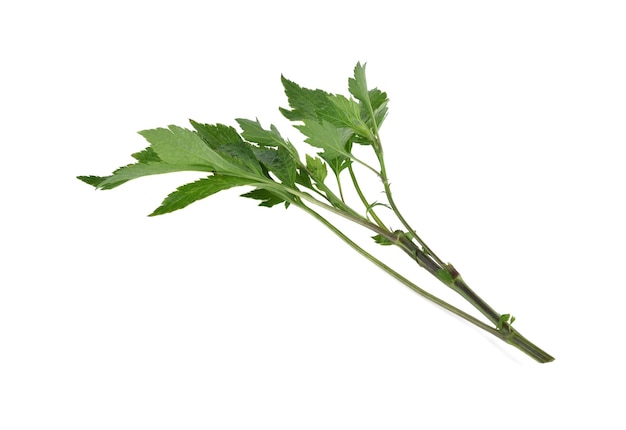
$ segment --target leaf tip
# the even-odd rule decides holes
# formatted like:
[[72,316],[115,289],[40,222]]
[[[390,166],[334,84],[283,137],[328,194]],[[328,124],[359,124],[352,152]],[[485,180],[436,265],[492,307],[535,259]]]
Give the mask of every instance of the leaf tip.
[[91,175],[87,176],[80,175],[82,176],[77,176],[76,178],[96,188],[99,188],[101,183],[107,178],[105,177],[95,176]]

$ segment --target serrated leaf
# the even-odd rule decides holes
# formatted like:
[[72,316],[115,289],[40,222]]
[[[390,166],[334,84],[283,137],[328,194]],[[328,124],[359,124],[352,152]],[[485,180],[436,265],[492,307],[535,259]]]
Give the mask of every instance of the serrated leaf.
[[374,135],[363,120],[361,116],[361,109],[359,104],[352,98],[349,99],[341,95],[328,95],[330,103],[325,109],[319,112],[320,118],[325,120],[336,126],[350,129],[358,135],[370,141],[374,141]]
[[368,126],[379,129],[387,114],[387,105],[388,99],[386,93],[381,91],[376,88],[368,91],[365,69],[365,64],[357,63],[354,72],[354,77],[349,79],[349,91],[355,98],[361,102],[361,115]]
[[[366,121],[371,128],[375,123],[377,128],[380,128],[386,117],[388,112],[387,106],[388,102],[387,94],[377,89],[369,90],[370,95],[370,99],[374,113],[373,120],[369,112],[363,115],[368,119]],[[365,108],[361,111],[364,112]]]
[[283,202],[287,203],[284,198],[268,190],[264,189],[256,189],[241,195],[241,197],[252,198],[250,199],[260,200],[261,202],[258,206],[268,207],[272,207]]
[[318,113],[326,108],[329,104],[328,93],[318,89],[314,90],[302,87],[281,75],[281,78],[289,104],[292,110],[280,108],[281,113],[288,119],[292,121],[299,121],[307,119],[319,119]]
[[86,176],[77,176],[77,180],[78,179],[84,182],[97,188],[99,188],[100,183],[102,183],[107,177],[90,175]]
[[190,122],[197,133],[211,148],[216,149],[224,145],[234,143],[243,142],[243,140],[235,128],[221,124],[217,124],[213,125],[209,124],[202,124],[190,119]]
[[265,174],[254,153],[254,149],[257,148],[247,143],[242,141],[223,145],[219,148],[216,151],[231,162],[235,164],[241,165],[241,167],[255,173],[260,176]]
[[279,147],[286,147],[290,146],[280,134],[275,126],[271,125],[269,131],[263,128],[258,119],[254,121],[241,118],[236,119],[236,120],[242,130],[242,136],[247,140],[251,142],[257,143],[262,146]]
[[295,182],[298,184],[302,185],[310,189],[313,189],[313,184],[312,184],[310,175],[303,169],[297,169],[297,173]]
[[387,94],[377,88],[368,91],[368,95],[373,109],[375,111],[386,105],[388,101]]
[[288,186],[294,186],[297,174],[296,165],[288,151],[284,147],[279,147],[276,149],[269,147],[260,147],[251,149],[258,161],[263,164],[268,171],[273,173],[281,182]]
[[158,156],[154,149],[149,147],[141,151],[133,154],[131,156],[141,163],[153,163],[162,161]]
[[357,99],[363,102],[369,102],[369,94],[367,86],[366,76],[365,71],[365,64],[361,65],[359,61],[354,69],[354,77],[348,79],[349,92]]
[[[152,146],[131,155],[139,162],[118,168],[112,175],[103,177],[91,176],[78,177],[85,182],[100,189],[112,189],[130,180],[145,176],[182,171],[195,171],[208,172],[217,171],[233,174],[253,172],[258,175],[262,176],[262,170],[253,154],[249,153],[246,158],[243,152],[234,154],[233,149],[229,152],[223,148],[223,154],[218,153],[209,146],[193,131],[171,125],[168,129],[162,128],[146,130],[139,132]],[[247,165],[233,155],[239,155],[249,163]],[[257,163],[256,167],[251,163]]]
[[176,165],[201,166],[225,172],[237,172],[238,168],[229,164],[227,160],[220,156],[216,151],[211,148],[194,132],[177,126],[171,125],[168,129],[162,128],[140,131],[139,133],[150,142],[152,148],[161,160],[167,163]]
[[304,125],[294,126],[307,137],[306,142],[315,147],[323,149],[326,156],[330,158],[335,158],[340,156],[347,157],[351,157],[345,146],[352,135],[352,131],[346,128],[339,128],[326,121],[319,122],[314,120],[304,120]]
[[176,165],[163,162],[145,163],[140,162],[122,167],[114,171],[112,175],[103,177],[91,176],[80,176],[79,179],[95,187],[103,190],[112,189],[130,180],[145,176],[184,171],[194,171],[209,172],[213,170],[210,166],[196,165],[191,166],[187,165]]
[[333,155],[335,156],[330,156],[325,153],[318,154],[327,164],[336,176],[337,176],[352,163],[352,160],[346,156],[341,155],[339,156]]
[[318,157],[313,157],[306,153],[306,166],[307,168],[318,182],[323,183],[328,173],[326,165],[323,160]]
[[234,128],[221,124],[212,125],[208,124],[201,124],[191,120],[190,121],[199,136],[214,150],[225,159],[232,163],[237,165],[244,169],[259,175],[263,175],[264,173],[252,150],[252,145],[244,141]]
[[251,180],[237,177],[218,175],[214,175],[182,186],[172,193],[168,195],[162,203],[150,216],[154,216],[172,212],[183,208],[194,202],[212,195],[220,191],[235,187],[249,184]]

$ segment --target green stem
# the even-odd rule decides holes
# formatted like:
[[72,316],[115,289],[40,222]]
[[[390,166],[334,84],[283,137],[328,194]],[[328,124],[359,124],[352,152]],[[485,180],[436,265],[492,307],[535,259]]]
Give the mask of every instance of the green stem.
[[[315,186],[325,194],[325,199],[332,205],[358,218],[360,215],[345,203],[341,184],[339,176],[337,174],[336,177],[340,196],[336,196],[332,190],[325,185],[323,181],[318,181],[309,169],[301,162],[299,162],[299,168],[308,174],[310,178],[315,179]],[[285,185],[277,184],[278,185],[286,188],[295,195],[303,196],[298,194],[299,190],[286,187]]]
[[343,192],[343,188],[341,182],[340,175],[338,174],[335,175],[336,178],[337,186],[339,194],[339,196],[341,200],[341,202],[345,204],[345,200]]
[[376,152],[381,169],[381,176],[386,196],[393,211],[402,224],[419,244],[422,246],[423,250],[427,252],[442,268],[445,264],[419,236],[414,228],[412,228],[401,214],[393,198],[386,170],[384,159],[382,152],[382,147],[380,146],[380,150]]
[[[444,265],[445,270],[454,272],[452,281],[445,281],[439,275],[439,271],[442,267],[412,242],[405,238],[400,237],[400,241],[404,243],[404,250],[409,249],[408,253],[412,256],[421,267],[425,268],[428,272],[460,295],[487,318],[491,322],[496,326],[499,322],[502,316],[496,311],[471,289],[451,265]],[[539,362],[544,363],[553,361],[554,358],[524,337],[508,323],[504,323],[501,330],[496,330],[502,334],[501,339],[519,349]]]
[[318,213],[301,202],[298,206],[311,215],[323,224],[350,246],[360,254],[396,279],[416,292],[420,295],[462,318],[471,323],[495,336],[502,338],[502,334],[497,330],[474,317],[422,289],[412,282],[369,253],[353,241],[336,227]]
[[552,362],[554,358],[523,336],[518,331],[514,329],[507,323],[503,324],[501,331],[492,327],[450,304],[444,301],[422,289],[366,251],[354,242],[336,227],[315,211],[301,202],[296,205],[301,208],[319,221],[332,231],[351,247],[371,262],[414,291],[423,297],[476,326],[500,339],[523,352],[537,361],[541,363]]
[[355,157],[354,155],[350,153],[350,157],[351,159],[365,167],[367,169],[374,173],[375,175],[381,177],[380,172],[379,172],[374,168],[368,164]]
[[361,201],[365,207],[367,211],[372,217],[378,226],[385,228],[385,225],[375,212],[373,208],[367,200],[362,191],[359,185],[354,172],[352,165],[350,164],[348,168],[351,179],[355,189]]
[[[398,280],[424,297],[519,349],[536,360],[543,363],[555,360],[551,356],[524,337],[508,324],[504,324],[501,330],[491,327],[477,319],[420,288],[360,247],[333,225],[316,212],[304,204],[303,200],[312,203],[365,227],[385,237],[397,245],[413,258],[430,273],[440,279],[438,272],[442,267],[431,256],[426,254],[413,242],[409,240],[403,235],[398,235],[369,221],[361,216],[348,213],[320,201],[308,194],[295,189],[289,188],[281,184],[273,183],[273,187],[263,184],[269,188],[276,187],[283,192],[289,193],[294,196],[288,200],[295,205],[302,208],[325,225],[363,256]],[[459,276],[446,284],[465,298],[494,324],[499,323],[500,315],[466,285]],[[452,266],[443,265],[447,269]]]

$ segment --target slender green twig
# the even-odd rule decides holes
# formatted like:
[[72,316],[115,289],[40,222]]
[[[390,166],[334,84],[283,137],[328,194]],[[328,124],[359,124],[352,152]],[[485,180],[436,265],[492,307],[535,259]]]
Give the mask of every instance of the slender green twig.
[[369,214],[377,225],[385,229],[385,225],[382,221],[377,215],[371,204],[367,200],[361,189],[357,179],[354,172],[353,166],[349,164],[348,169],[355,190],[366,210],[366,214]]

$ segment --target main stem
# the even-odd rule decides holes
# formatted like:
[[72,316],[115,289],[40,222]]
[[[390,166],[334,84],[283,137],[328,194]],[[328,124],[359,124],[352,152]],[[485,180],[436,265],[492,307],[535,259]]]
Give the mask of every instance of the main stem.
[[367,259],[413,290],[422,296],[449,311],[482,329],[498,337],[502,338],[501,333],[492,327],[472,316],[448,303],[429,293],[418,286],[366,251],[352,240],[340,230],[314,210],[302,203],[295,204],[311,215],[323,224],[350,246]]
[[[442,281],[461,296],[478,310],[490,321],[497,326],[502,316],[489,305],[469,287],[458,273],[449,264],[446,269],[455,271],[453,280],[448,282]],[[534,344],[522,335],[508,323],[503,323],[501,329],[497,331],[501,334],[500,338],[506,342],[519,349],[539,362],[544,363],[553,361],[555,358]],[[411,249],[407,253],[412,256],[417,263],[431,274],[441,280],[438,272],[442,268],[430,256],[426,254],[414,243],[405,238],[401,238],[405,248]]]
[[[400,221],[420,246],[403,235],[399,236],[399,240],[402,244],[401,248],[413,258],[430,273],[441,281],[445,283],[483,314],[487,319],[497,326],[500,324],[501,315],[490,306],[469,287],[450,264],[445,264],[426,244],[404,218],[397,207],[393,198],[388,179],[381,142],[377,126],[374,131],[375,138],[373,149],[378,159],[381,170],[379,175],[383,182],[384,190],[391,208]],[[541,363],[550,362],[555,359],[524,337],[508,323],[504,322],[498,332],[502,340],[514,346]],[[444,282],[438,274],[441,269],[454,272],[452,282]],[[370,104],[370,114],[374,117]]]
[[[528,340],[506,322],[500,330],[490,326],[461,310],[422,289],[370,254],[354,242],[330,222],[313,210],[301,202],[296,204],[322,223],[363,256],[401,282],[427,299],[515,347],[539,362],[543,363],[553,361],[554,358]],[[486,316],[489,320],[495,324],[499,323],[500,315],[469,288],[459,277],[453,283],[458,291],[463,296]],[[436,276],[440,266],[413,244],[420,254],[413,254],[418,263]]]

